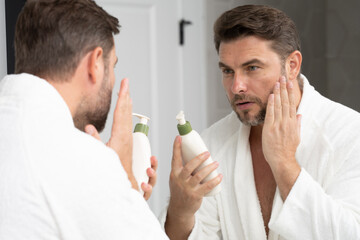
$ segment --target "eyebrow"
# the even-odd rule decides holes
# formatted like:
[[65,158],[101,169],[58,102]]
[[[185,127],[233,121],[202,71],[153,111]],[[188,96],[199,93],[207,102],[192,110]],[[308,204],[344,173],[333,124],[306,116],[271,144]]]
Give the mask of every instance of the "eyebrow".
[[252,59],[242,64],[243,67],[246,66],[254,64],[264,65],[264,63],[258,59],[254,58],[256,59]]
[[221,62],[218,63],[220,69],[221,68],[230,68],[230,69],[232,68],[227,65]]
[[[241,65],[243,67],[254,64],[262,65],[266,65],[263,62],[258,59],[254,58],[256,59],[252,59],[246,62]],[[231,67],[227,65],[222,62],[219,62],[219,67],[222,68],[227,68],[232,69]]]

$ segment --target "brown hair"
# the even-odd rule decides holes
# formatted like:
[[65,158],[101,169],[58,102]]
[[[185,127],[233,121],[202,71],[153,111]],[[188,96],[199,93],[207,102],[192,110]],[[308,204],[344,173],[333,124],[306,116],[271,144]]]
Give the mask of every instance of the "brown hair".
[[18,18],[15,33],[15,73],[28,73],[42,77],[55,77],[64,81],[73,75],[81,59],[85,54],[99,46],[103,48],[104,58],[106,61],[109,53],[114,46],[113,35],[119,33],[119,24],[118,19],[108,14],[92,0],[27,0],[27,1]]
[[294,23],[285,13],[277,9],[261,5],[243,5],[245,6],[240,6],[223,13],[217,20],[214,25],[214,41],[217,52],[219,52],[220,43],[234,40],[241,37],[250,36],[256,36],[266,40],[272,41],[271,47],[280,57],[283,62],[293,51],[298,50],[300,51],[300,43],[299,36]]

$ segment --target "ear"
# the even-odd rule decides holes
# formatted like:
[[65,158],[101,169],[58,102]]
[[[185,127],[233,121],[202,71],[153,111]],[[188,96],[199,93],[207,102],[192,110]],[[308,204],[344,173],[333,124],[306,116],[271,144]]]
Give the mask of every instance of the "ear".
[[299,73],[301,68],[302,58],[300,51],[296,50],[289,55],[286,61],[286,69],[287,75],[289,80],[293,80],[296,79]]
[[103,79],[104,71],[104,66],[103,53],[103,49],[100,47],[96,47],[95,49],[90,52],[90,54],[88,64],[88,69],[89,79],[91,82],[95,84],[100,81],[101,82],[102,77]]

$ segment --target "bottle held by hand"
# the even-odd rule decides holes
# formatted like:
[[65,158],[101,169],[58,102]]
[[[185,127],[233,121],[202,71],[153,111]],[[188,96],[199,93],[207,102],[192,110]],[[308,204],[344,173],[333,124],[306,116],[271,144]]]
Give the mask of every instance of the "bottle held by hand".
[[148,183],[149,178],[146,172],[147,168],[151,168],[151,159],[150,161],[151,153],[151,149],[149,140],[147,136],[149,129],[147,123],[150,119],[147,117],[139,114],[133,113],[133,116],[139,117],[140,122],[136,124],[133,134],[133,151],[132,168],[134,176],[137,181],[141,195],[145,194],[141,188],[141,183]]
[[[180,111],[176,118],[178,122],[177,128],[182,139],[182,156],[185,163],[193,159],[200,154],[208,150],[200,135],[196,131],[191,128],[190,122],[185,120],[185,116],[183,111]],[[212,163],[213,161],[210,155],[210,157],[194,171],[195,173],[204,167]],[[220,192],[222,186],[217,185],[214,189],[204,196],[211,196],[215,195]],[[218,175],[217,170],[213,170],[202,182],[206,182],[214,178]]]

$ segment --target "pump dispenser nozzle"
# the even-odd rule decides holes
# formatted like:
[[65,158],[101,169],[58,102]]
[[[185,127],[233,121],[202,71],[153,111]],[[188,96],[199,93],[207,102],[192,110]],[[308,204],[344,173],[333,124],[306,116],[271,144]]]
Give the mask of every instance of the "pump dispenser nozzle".
[[135,113],[132,113],[132,115],[138,117],[140,119],[140,123],[136,124],[134,131],[135,132],[141,132],[145,134],[146,136],[148,133],[149,128],[147,124],[150,119],[149,117],[139,114]]
[[184,125],[186,122],[185,118],[184,111],[181,110],[177,115],[176,118],[178,121],[180,125]]
[[134,113],[132,113],[132,115],[138,117],[140,119],[140,123],[147,125],[147,122],[151,119],[148,117],[140,114]]
[[178,119],[178,123],[177,127],[180,134],[181,135],[185,135],[192,131],[191,123],[185,120],[185,116],[183,111],[180,111],[176,117],[177,121]]

